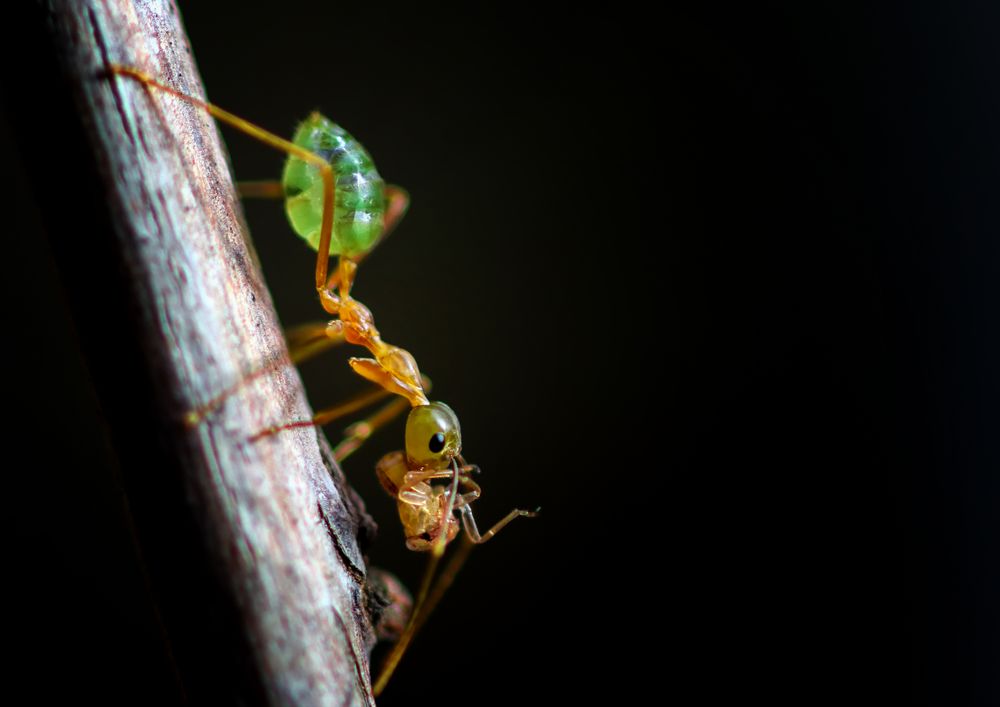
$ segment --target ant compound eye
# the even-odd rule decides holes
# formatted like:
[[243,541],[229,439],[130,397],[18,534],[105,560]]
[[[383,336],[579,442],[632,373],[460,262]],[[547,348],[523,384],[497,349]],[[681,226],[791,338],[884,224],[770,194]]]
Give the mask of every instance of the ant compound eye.
[[406,429],[406,454],[412,468],[418,468],[442,470],[448,468],[453,458],[461,452],[461,434],[458,419],[454,412],[444,403],[433,402],[427,405],[414,407],[407,418]]

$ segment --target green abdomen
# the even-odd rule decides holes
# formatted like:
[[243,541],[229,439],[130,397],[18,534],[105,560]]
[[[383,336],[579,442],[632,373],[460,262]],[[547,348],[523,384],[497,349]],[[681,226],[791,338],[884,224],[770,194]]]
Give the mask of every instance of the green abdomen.
[[[376,171],[373,161],[363,146],[341,127],[317,113],[313,113],[298,128],[293,139],[294,143],[326,159],[333,167],[335,178],[335,208],[330,255],[357,256],[369,250],[383,231],[385,205],[384,182]],[[320,168],[295,157],[289,157],[284,168],[282,182],[286,199],[286,211],[293,228],[314,250],[318,249],[323,208],[323,186]]]

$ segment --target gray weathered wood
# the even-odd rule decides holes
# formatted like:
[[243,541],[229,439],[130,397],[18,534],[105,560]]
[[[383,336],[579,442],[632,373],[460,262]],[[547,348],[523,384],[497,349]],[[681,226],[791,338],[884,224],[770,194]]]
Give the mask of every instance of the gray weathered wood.
[[[365,592],[366,569],[356,536],[371,529],[371,522],[334,463],[323,435],[309,427],[250,442],[251,433],[277,423],[311,417],[296,370],[282,365],[240,387],[213,414],[193,428],[182,423],[185,414],[286,354],[284,340],[257,264],[245,241],[243,220],[215,123],[207,114],[173,97],[148,91],[134,81],[106,76],[105,62],[137,66],[187,94],[204,95],[175,6],[168,1],[53,0],[43,5],[99,175],[97,190],[105,200],[112,233],[88,233],[87,238],[109,238],[116,250],[131,322],[108,326],[137,333],[143,376],[134,381],[135,395],[149,395],[150,418],[130,409],[133,381],[116,380],[101,361],[91,360],[98,391],[113,391],[102,397],[115,441],[121,441],[125,487],[170,489],[175,483],[184,502],[176,510],[179,526],[189,521],[202,541],[191,562],[212,568],[241,637],[205,636],[204,654],[241,651],[258,686],[215,686],[214,694],[231,692],[234,702],[290,705],[371,704],[368,653],[374,641]],[[63,271],[71,297],[86,297],[89,274]],[[170,598],[156,585],[158,552],[146,550],[155,591],[169,608]],[[133,504],[142,538],[147,501]],[[154,462],[142,469],[129,449],[142,449]],[[187,680],[183,645],[175,646],[181,681]],[[171,522],[173,510],[159,515],[157,523]],[[85,340],[88,321],[77,321]],[[143,477],[163,472],[164,480]],[[174,562],[171,573],[184,571]]]

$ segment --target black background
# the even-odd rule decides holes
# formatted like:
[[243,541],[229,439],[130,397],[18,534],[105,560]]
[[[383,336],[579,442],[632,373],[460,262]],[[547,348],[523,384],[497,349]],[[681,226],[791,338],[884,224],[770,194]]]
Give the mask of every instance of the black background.
[[[851,700],[917,704],[995,704],[1000,697],[995,529],[997,446],[998,171],[996,11],[914,3],[878,10],[812,3],[643,13],[624,5],[586,11],[507,6],[474,14],[369,6],[182,3],[191,42],[212,101],[286,135],[314,107],[341,123],[368,147],[385,179],[408,188],[414,203],[401,228],[362,269],[355,293],[374,311],[385,338],[411,350],[462,419],[466,455],[486,469],[477,513],[485,524],[515,506],[543,506],[544,518],[517,522],[477,552],[401,667],[383,703],[527,703],[640,694],[684,704],[753,696],[793,704]],[[74,181],[53,166],[51,182],[29,186],[15,158],[9,194],[15,218],[4,279],[12,441],[44,451],[8,468],[18,679],[28,684],[59,666],[42,688],[63,699],[95,695],[108,704],[170,703],[175,694],[127,527],[113,465],[74,339],[39,221]],[[287,324],[316,319],[309,252],[291,237],[279,204],[252,203],[246,214],[280,314]],[[379,455],[401,444],[401,421],[349,461],[345,468],[382,528],[370,559],[416,585],[423,559],[404,550],[391,504],[369,472]],[[339,351],[304,367],[313,405],[333,403],[354,383]],[[224,130],[239,178],[276,177],[282,157]],[[4,153],[30,158],[31,135],[4,130]]]

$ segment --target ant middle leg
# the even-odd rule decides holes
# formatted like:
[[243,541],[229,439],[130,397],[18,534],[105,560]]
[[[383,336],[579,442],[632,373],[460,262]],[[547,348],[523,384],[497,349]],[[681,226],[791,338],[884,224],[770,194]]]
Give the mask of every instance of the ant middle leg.
[[[252,435],[250,440],[255,441],[287,430],[311,427],[321,427],[366,408],[386,398],[393,397],[391,392],[380,386],[374,387],[338,404],[317,411],[311,419],[294,421],[266,428]],[[410,408],[408,399],[396,396],[392,400],[370,415],[349,425],[344,431],[341,441],[334,446],[333,451],[336,461],[341,462],[363,445],[373,434]],[[423,387],[429,391],[433,385],[430,377],[422,376]]]
[[330,322],[320,321],[297,325],[285,330],[285,337],[289,351],[289,356],[293,364],[298,365],[346,342],[343,332],[338,326],[332,326]]
[[[340,462],[355,451],[375,432],[393,420],[397,416],[410,409],[412,403],[404,397],[398,397],[391,402],[367,418],[354,423],[344,430],[344,437],[334,449],[335,458]],[[428,394],[434,385],[432,381],[427,375],[421,375],[421,381],[424,389]],[[383,387],[380,392],[386,395],[391,394]]]
[[283,368],[289,364],[296,365],[334,347],[341,345],[345,340],[342,334],[330,330],[326,323],[311,323],[286,330],[285,335],[289,353],[288,357],[281,356],[251,371],[241,379],[200,405],[186,413],[184,421],[187,426],[196,426],[217,409],[228,399],[253,381]]

